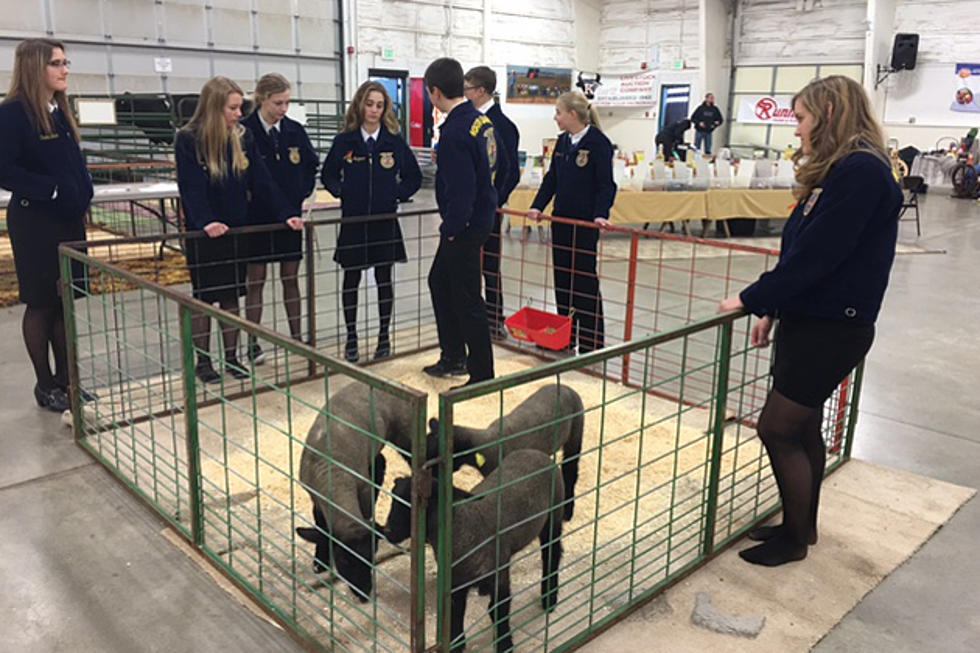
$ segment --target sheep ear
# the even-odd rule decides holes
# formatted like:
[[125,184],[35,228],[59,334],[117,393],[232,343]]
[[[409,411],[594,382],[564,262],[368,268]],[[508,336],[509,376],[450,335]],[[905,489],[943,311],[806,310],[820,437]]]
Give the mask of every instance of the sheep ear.
[[326,539],[324,535],[316,528],[300,527],[296,528],[297,535],[304,540],[315,544],[323,543]]

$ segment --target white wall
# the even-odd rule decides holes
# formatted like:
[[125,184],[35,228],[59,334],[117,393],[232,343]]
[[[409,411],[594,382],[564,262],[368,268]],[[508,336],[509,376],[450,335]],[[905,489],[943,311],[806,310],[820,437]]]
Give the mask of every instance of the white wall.
[[739,10],[735,54],[736,63],[740,65],[786,63],[860,63],[864,61],[866,5],[865,0],[739,0]]
[[[980,42],[977,35],[980,4],[977,0],[897,0],[893,32],[919,33],[920,37],[916,69],[893,74],[885,83],[881,108],[887,136],[898,139],[901,146],[913,145],[921,149],[932,149],[940,137],[951,136],[959,139],[971,127],[980,125],[980,114],[951,112],[949,107],[952,96],[953,65],[958,62],[980,62]],[[887,54],[879,63],[887,64],[890,59],[890,45]]]
[[[729,90],[731,79],[731,22],[733,18],[731,11],[731,3],[727,0],[701,0],[701,27],[700,31],[704,64],[701,68],[701,86],[705,93],[709,92],[715,94],[715,102],[724,117],[728,115]],[[727,130],[723,128],[715,131],[716,140],[720,141]],[[693,97],[699,104],[701,95]]]

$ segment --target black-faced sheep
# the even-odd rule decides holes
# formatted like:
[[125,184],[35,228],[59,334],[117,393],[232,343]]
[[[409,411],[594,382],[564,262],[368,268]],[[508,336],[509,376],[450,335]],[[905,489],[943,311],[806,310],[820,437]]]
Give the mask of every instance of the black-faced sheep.
[[373,589],[372,571],[381,531],[374,519],[375,503],[385,475],[385,460],[380,451],[387,440],[409,451],[413,414],[408,403],[390,395],[372,394],[370,388],[360,383],[352,383],[335,392],[309,431],[300,462],[300,481],[310,494],[316,528],[302,527],[295,529],[300,537],[316,545],[313,571],[319,573],[331,567],[349,584],[360,601],[366,602]]
[[[525,449],[509,453],[499,466],[469,492],[453,487],[452,536],[452,581],[451,650],[456,653],[464,649],[464,620],[468,590],[475,585],[480,595],[489,595],[491,616],[496,626],[497,653],[503,653],[513,648],[509,619],[511,596],[509,559],[537,537],[542,548],[541,602],[544,609],[549,612],[556,604],[558,595],[558,571],[561,555],[563,482],[550,456],[540,451]],[[401,477],[395,481],[392,507],[385,530],[386,537],[395,544],[409,537],[411,522],[411,478]],[[426,514],[426,540],[436,549],[438,538],[438,482],[434,475]]]
[[[485,476],[497,468],[500,459],[519,449],[534,449],[550,454],[563,449],[562,473],[566,496],[564,520],[571,519],[574,509],[574,490],[577,480],[585,417],[583,403],[578,393],[567,385],[550,384],[542,387],[503,417],[497,419],[484,429],[453,425],[454,470],[465,464],[475,467]],[[427,456],[430,460],[439,456],[438,430],[440,422],[434,418],[429,421],[430,432],[427,439]]]

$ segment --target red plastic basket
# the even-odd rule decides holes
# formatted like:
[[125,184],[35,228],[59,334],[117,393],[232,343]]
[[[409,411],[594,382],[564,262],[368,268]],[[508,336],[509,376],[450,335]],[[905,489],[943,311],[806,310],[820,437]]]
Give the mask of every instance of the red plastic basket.
[[571,318],[531,308],[525,307],[505,320],[505,324],[513,337],[520,340],[534,343],[542,347],[553,350],[560,350],[565,348],[570,344],[572,322]]

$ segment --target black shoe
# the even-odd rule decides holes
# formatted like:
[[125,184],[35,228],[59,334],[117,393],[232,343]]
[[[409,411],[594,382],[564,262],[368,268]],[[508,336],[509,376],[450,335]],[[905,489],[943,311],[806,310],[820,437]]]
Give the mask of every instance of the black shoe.
[[391,346],[388,337],[379,337],[377,347],[373,359],[374,361],[385,359],[391,356]]
[[62,413],[69,408],[69,401],[67,396],[64,391],[57,387],[57,386],[47,391],[43,390],[37,385],[35,385],[34,394],[38,406],[54,412]]
[[499,323],[495,324],[491,323],[490,328],[490,335],[492,340],[502,341],[507,339],[509,334],[507,330],[503,324]]
[[250,339],[247,351],[247,358],[253,365],[257,366],[263,364],[266,358],[265,353],[256,340],[252,340]]
[[344,354],[345,360],[351,363],[356,363],[359,359],[358,342],[356,334],[348,334]]
[[195,368],[195,375],[203,384],[211,384],[220,383],[221,377],[214,369],[210,359],[206,359],[198,362]]
[[237,358],[233,357],[226,357],[225,362],[225,369],[227,373],[235,379],[239,380],[250,379],[250,372],[245,368]]
[[424,367],[422,371],[431,376],[440,378],[448,376],[466,376],[469,374],[465,361],[451,362],[440,359],[437,363]]
[[[92,392],[87,391],[84,389],[80,389],[79,392],[81,401],[85,403],[90,403],[95,401],[98,399],[98,395]],[[68,386],[56,381],[57,387],[61,389],[69,398],[70,403],[70,394]]]

